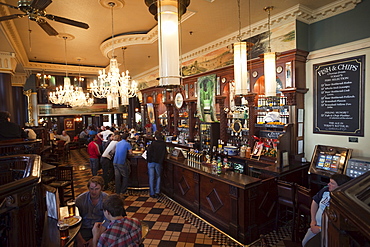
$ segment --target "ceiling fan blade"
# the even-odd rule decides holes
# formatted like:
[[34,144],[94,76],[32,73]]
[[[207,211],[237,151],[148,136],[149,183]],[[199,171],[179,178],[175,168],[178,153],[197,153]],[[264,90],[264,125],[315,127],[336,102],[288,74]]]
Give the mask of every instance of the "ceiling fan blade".
[[28,14],[14,14],[12,15],[0,17],[0,21],[10,20],[12,19],[21,18],[27,15]]
[[41,10],[43,10],[47,7],[52,3],[52,0],[33,0],[30,4],[31,7]]
[[51,20],[63,23],[74,26],[86,29],[90,28],[89,27],[89,25],[85,23],[73,20],[66,18],[53,15],[49,14],[46,14],[45,17]]
[[36,21],[41,28],[50,36],[54,36],[58,35],[58,32],[48,23],[43,19],[39,19]]
[[11,5],[1,2],[0,1],[0,5],[3,5],[11,8],[18,9],[19,9],[19,7]]

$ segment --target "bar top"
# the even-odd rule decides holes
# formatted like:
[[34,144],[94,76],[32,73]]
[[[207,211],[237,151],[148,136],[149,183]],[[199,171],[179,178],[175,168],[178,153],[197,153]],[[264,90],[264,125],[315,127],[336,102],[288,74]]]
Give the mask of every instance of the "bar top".
[[167,158],[166,162],[174,164],[187,169],[193,171],[210,178],[220,181],[225,182],[236,187],[243,189],[245,189],[250,186],[253,186],[260,183],[263,180],[249,176],[242,174],[230,171],[222,172],[222,174],[212,174],[212,169],[210,164],[203,163],[203,164],[197,167],[195,167],[187,165],[187,160],[179,161]]

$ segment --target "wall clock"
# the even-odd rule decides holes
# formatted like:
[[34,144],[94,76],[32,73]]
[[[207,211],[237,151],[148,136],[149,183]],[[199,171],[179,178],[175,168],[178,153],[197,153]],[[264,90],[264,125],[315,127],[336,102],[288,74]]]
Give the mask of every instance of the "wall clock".
[[179,109],[182,107],[184,99],[182,94],[181,93],[177,93],[175,97],[175,106]]

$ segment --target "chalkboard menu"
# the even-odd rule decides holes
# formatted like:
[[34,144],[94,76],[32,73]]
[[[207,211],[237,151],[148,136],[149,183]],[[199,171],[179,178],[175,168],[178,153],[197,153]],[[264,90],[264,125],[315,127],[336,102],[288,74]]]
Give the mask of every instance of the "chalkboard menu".
[[364,81],[365,55],[364,55],[314,65],[314,133],[334,134],[339,135],[364,136]]

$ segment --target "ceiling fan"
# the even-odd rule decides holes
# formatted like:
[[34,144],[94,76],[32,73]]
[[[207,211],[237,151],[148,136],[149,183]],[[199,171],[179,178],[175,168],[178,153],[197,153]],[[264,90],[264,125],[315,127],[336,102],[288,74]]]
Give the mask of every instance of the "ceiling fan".
[[85,23],[54,15],[46,13],[45,8],[49,6],[52,2],[52,0],[19,0],[16,6],[0,2],[0,5],[8,6],[8,7],[22,11],[25,14],[14,14],[6,16],[0,17],[0,21],[4,21],[23,17],[28,16],[29,19],[36,22],[48,35],[53,36],[59,35],[58,33],[44,18],[55,21],[74,26],[86,29],[88,29],[89,25]]

